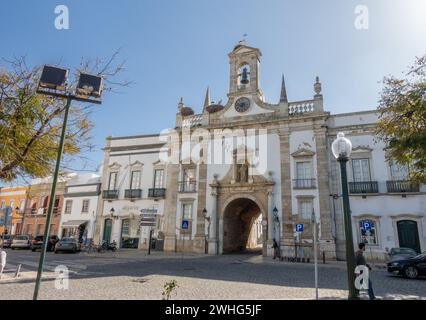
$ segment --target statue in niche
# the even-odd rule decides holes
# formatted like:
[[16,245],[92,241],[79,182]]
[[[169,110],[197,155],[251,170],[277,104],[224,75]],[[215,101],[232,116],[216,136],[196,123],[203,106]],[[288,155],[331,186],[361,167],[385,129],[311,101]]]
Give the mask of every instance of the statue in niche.
[[237,181],[240,182],[248,182],[248,167],[247,163],[243,163],[245,164],[237,164],[237,174],[238,172]]

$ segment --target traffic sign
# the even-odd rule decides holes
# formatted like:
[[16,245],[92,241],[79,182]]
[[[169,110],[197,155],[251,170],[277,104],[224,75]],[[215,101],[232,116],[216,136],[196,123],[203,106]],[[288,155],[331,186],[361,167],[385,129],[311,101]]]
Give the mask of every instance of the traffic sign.
[[302,224],[296,224],[296,232],[303,232],[304,230],[304,225]]
[[187,220],[182,220],[182,224],[181,228],[184,230],[190,229],[189,228],[189,221]]
[[364,221],[363,223],[363,227],[365,231],[371,231],[371,223],[368,221]]
[[157,225],[157,215],[155,214],[143,214],[141,215],[140,226],[156,227]]

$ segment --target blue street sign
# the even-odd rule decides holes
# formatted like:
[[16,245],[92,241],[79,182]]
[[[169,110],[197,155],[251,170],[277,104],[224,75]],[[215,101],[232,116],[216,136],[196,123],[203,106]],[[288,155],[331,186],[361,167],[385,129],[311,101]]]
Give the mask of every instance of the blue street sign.
[[182,224],[181,228],[184,230],[190,229],[189,228],[189,221],[187,220],[182,220]]
[[364,221],[363,223],[363,227],[365,231],[371,231],[371,223],[368,221]]
[[296,232],[303,232],[304,230],[304,225],[302,224],[296,224]]

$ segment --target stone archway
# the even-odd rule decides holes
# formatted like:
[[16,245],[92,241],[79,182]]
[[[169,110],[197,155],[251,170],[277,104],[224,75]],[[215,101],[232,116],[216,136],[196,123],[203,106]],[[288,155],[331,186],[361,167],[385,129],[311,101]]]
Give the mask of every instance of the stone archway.
[[251,199],[242,197],[233,200],[225,207],[223,215],[223,246],[222,253],[253,252],[257,251],[262,252],[264,237],[261,222],[261,209],[257,203]]

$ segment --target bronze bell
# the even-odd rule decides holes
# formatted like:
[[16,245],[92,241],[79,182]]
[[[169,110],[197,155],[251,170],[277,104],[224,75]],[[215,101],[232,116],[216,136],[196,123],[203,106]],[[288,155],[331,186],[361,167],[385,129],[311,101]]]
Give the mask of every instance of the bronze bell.
[[248,84],[249,82],[247,68],[243,68],[243,70],[241,76],[241,84]]

